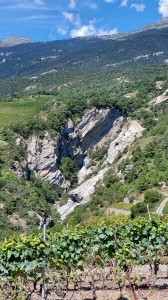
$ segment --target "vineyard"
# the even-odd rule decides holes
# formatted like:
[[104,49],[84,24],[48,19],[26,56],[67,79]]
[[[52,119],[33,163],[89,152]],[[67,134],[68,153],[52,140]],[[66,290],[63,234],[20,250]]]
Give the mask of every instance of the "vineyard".
[[[23,235],[19,237],[5,241],[0,244],[0,283],[1,287],[0,292],[0,300],[41,299],[41,286],[45,283],[45,299],[80,299],[73,297],[76,291],[81,291],[85,285],[90,294],[89,298],[79,298],[82,299],[99,300],[97,282],[101,283],[102,289],[106,288],[107,282],[112,284],[109,290],[110,299],[114,299],[114,292],[117,286],[120,294],[119,299],[128,299],[123,296],[126,285],[132,295],[130,299],[150,299],[140,290],[140,286],[146,284],[146,289],[156,289],[156,283],[159,266],[164,265],[165,267],[168,262],[168,224],[165,218],[152,218],[152,220],[139,219],[133,222],[128,221],[115,225],[107,225],[103,223],[93,229],[93,227],[65,229],[60,233],[52,233],[48,230],[46,243],[43,241],[42,234],[31,236]],[[148,266],[151,273],[148,283],[144,283],[144,277],[140,270],[144,266]],[[167,290],[167,283],[162,287]],[[71,291],[71,297],[68,295]]]
[[44,105],[44,101],[40,101],[29,100],[25,101],[7,102],[0,102],[0,129],[6,126],[10,125],[14,125],[19,122],[27,120],[28,120],[38,115],[39,113],[42,109]]

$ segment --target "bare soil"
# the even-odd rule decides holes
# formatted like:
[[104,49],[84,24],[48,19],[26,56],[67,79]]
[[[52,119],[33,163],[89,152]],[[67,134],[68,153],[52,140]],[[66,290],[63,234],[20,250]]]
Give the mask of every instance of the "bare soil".
[[[129,286],[128,282],[121,283],[121,290],[118,284],[114,283],[114,281],[108,276],[108,269],[103,271],[103,276],[98,275],[94,276],[95,280],[94,282],[95,286],[96,298],[94,298],[91,289],[91,282],[89,278],[89,273],[84,281],[81,274],[80,279],[75,289],[74,288],[74,284],[70,283],[67,294],[65,290],[63,290],[57,294],[56,289],[50,282],[46,287],[46,300],[103,300],[135,300]],[[153,276],[149,267],[150,266],[146,265],[139,268],[135,268],[132,272],[131,277],[132,279],[135,274],[142,277],[142,281],[137,282],[134,286],[137,299],[140,300],[168,300],[168,265],[160,265],[155,282],[154,286],[152,288]],[[41,294],[38,289],[32,293],[31,300],[41,300]]]

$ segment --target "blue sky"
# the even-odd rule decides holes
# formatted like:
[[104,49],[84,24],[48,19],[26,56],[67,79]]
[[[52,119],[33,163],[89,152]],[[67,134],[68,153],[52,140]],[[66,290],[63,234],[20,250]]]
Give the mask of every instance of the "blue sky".
[[0,0],[0,41],[10,35],[19,36],[25,36],[34,40],[35,41],[46,41],[71,38],[78,36],[114,34],[120,32],[135,30],[147,25],[151,24],[168,15],[168,0]]

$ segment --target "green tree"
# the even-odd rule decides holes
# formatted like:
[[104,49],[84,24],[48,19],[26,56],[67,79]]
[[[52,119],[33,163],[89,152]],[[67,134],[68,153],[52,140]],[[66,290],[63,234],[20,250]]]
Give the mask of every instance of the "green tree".
[[155,190],[147,190],[144,195],[144,202],[147,203],[155,203],[161,200],[162,198],[162,194]]
[[131,218],[134,218],[139,215],[144,214],[147,212],[147,206],[144,202],[140,202],[138,203],[133,206],[132,205],[131,212]]
[[62,157],[59,165],[59,168],[63,174],[65,178],[66,179],[70,181],[72,185],[73,184],[77,182],[77,171],[74,161],[69,157]]

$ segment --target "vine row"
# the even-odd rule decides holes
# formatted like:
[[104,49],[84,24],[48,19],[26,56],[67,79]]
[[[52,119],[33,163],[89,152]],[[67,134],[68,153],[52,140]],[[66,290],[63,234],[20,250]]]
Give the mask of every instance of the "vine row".
[[106,225],[103,223],[99,226],[95,228],[88,227],[84,228],[77,227],[63,230],[61,233],[52,233],[48,232],[46,242],[43,241],[41,233],[38,235],[30,236],[22,235],[17,238],[11,239],[0,244],[0,281],[2,294],[1,299],[7,299],[10,293],[11,299],[31,299],[31,292],[28,287],[32,284],[35,291],[37,285],[42,285],[44,280],[52,280],[53,285],[56,289],[56,294],[62,293],[62,298],[66,295],[70,282],[74,284],[74,288],[77,284],[79,279],[79,271],[82,272],[89,270],[89,280],[92,292],[92,298],[97,300],[94,285],[94,273],[96,269],[102,270],[106,267],[109,267],[110,272],[115,274],[116,283],[120,284],[122,273],[128,282],[133,295],[134,299],[138,299],[135,291],[135,282],[131,278],[131,271],[134,266],[149,264],[153,272],[155,281],[160,260],[166,258],[168,251],[168,224],[163,218],[153,218],[150,221],[141,219],[131,222],[127,222],[115,225]]

